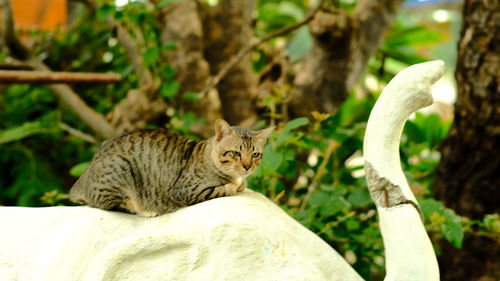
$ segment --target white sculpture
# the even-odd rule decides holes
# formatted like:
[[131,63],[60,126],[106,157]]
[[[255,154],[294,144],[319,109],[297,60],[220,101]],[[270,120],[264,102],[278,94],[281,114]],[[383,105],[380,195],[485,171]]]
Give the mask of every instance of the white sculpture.
[[386,259],[386,280],[439,280],[439,270],[433,247],[422,223],[421,215],[418,204],[409,187],[401,168],[399,153],[399,144],[404,125],[407,120],[412,113],[424,107],[431,105],[433,101],[430,88],[442,75],[444,71],[444,61],[433,61],[411,66],[398,73],[385,88],[371,112],[364,138],[364,155],[366,176],[371,195],[376,205],[380,220],[380,226],[384,243]]
[[[160,217],[149,218],[85,207],[60,207],[40,208],[0,207],[0,280],[55,281],[83,280],[87,281],[108,280],[354,280],[363,280],[334,249],[290,217],[266,197],[251,191],[245,191],[241,195],[210,200]],[[386,88],[372,111],[366,132],[364,147],[367,177],[371,192],[378,209],[386,253],[387,280],[439,280],[439,272],[435,255],[422,223],[418,205],[401,171],[399,159],[399,141],[404,124],[410,114],[418,109],[431,104],[430,87],[442,74],[445,65],[441,60],[408,67],[397,75]]]

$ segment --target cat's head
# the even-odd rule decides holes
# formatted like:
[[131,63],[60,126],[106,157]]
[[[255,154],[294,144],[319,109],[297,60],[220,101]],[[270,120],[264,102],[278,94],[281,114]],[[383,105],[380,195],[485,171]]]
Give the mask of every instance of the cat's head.
[[256,131],[238,127],[231,127],[225,120],[219,119],[215,123],[215,135],[212,141],[211,158],[217,168],[224,173],[236,177],[246,177],[256,170],[262,158],[264,148],[268,137],[273,131],[275,127],[271,127]]

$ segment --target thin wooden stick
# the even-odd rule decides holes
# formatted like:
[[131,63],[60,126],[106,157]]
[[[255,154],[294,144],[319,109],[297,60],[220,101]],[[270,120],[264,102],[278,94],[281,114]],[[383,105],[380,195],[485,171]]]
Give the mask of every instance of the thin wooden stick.
[[76,129],[71,127],[68,125],[64,123],[60,122],[58,125],[60,129],[61,129],[76,137],[77,137],[86,141],[93,144],[97,144],[97,140],[92,136]]
[[120,75],[112,73],[91,73],[55,72],[33,71],[8,70],[0,70],[0,83],[115,83],[121,81],[122,77]]
[[14,59],[12,59],[8,62],[4,61],[0,62],[0,70],[30,70],[33,68],[29,64],[22,61],[18,61]]

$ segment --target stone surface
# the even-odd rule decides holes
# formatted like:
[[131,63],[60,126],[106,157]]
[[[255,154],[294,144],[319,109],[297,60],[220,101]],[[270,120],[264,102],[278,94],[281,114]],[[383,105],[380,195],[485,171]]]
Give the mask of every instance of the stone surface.
[[155,218],[149,218],[85,207],[61,207],[39,208],[0,207],[1,230],[0,235],[0,280],[36,280],[40,281],[103,280],[296,280],[362,280],[343,258],[321,239],[294,220],[264,196],[251,191],[246,191],[237,196],[215,199]]

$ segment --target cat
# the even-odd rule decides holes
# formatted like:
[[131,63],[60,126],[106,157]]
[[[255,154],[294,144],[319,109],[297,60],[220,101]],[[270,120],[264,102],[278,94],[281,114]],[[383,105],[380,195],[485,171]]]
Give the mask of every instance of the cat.
[[273,132],[274,126],[256,131],[238,127],[231,127],[225,120],[219,119],[215,123],[215,135],[207,140],[198,142],[190,140],[163,129],[137,129],[106,142],[94,156],[90,164],[71,189],[69,195],[71,201],[103,209],[128,212],[147,217],[152,217],[172,212],[180,208],[218,197],[234,195],[246,189],[246,178],[257,169],[263,155],[263,150],[269,135]]

